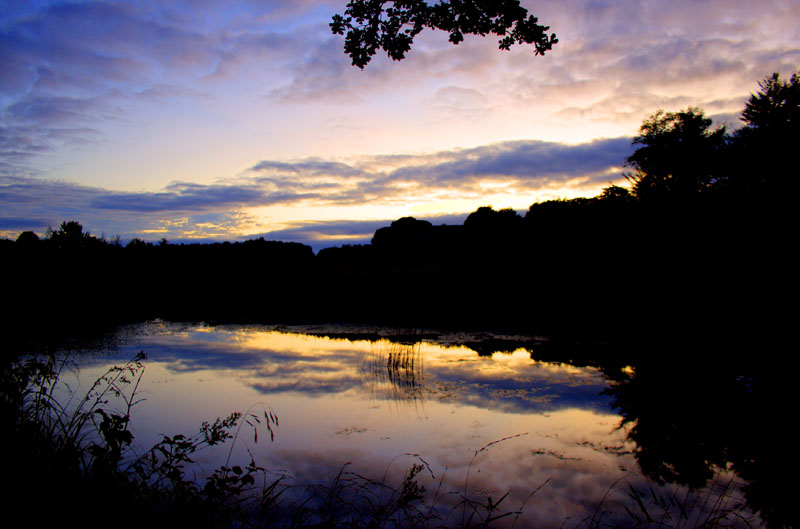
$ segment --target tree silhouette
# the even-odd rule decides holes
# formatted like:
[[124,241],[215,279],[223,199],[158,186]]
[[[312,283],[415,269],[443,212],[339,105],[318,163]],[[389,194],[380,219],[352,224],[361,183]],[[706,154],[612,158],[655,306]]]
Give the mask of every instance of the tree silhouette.
[[522,226],[523,220],[512,208],[505,208],[498,211],[494,210],[491,206],[484,206],[478,208],[475,212],[471,213],[465,220],[464,224],[465,228],[474,232],[495,236],[501,236]]
[[36,246],[40,241],[38,235],[32,231],[23,231],[16,240],[16,244],[23,247],[29,247]]
[[431,222],[416,219],[413,217],[404,217],[392,222],[390,227],[382,228],[377,230],[371,242],[373,246],[381,248],[392,248],[406,250],[411,247],[423,245],[431,243],[432,239],[432,232],[433,228]]
[[800,72],[793,74],[788,82],[782,80],[777,72],[759,83],[761,90],[758,94],[751,95],[742,113],[741,117],[750,129],[777,131],[784,133],[791,131],[797,132],[800,127]]
[[735,190],[750,200],[753,192],[771,199],[787,199],[796,195],[797,187],[795,150],[800,136],[800,73],[794,73],[788,82],[781,79],[779,73],[775,73],[759,83],[761,89],[759,93],[751,95],[740,117],[747,125],[735,133],[734,142],[735,170],[733,174]]
[[457,44],[463,40],[465,34],[485,35],[492,34],[500,36],[499,48],[507,50],[515,43],[533,45],[535,55],[543,55],[558,42],[555,34],[548,35],[549,26],[539,25],[537,18],[520,5],[520,0],[457,0],[443,1],[430,5],[424,0],[389,1],[375,0],[355,0],[348,2],[344,15],[335,14],[330,25],[332,33],[340,35],[346,34],[344,50],[351,58],[353,65],[363,69],[379,49],[383,49],[393,60],[402,60],[410,49],[414,38],[426,27],[448,31],[450,43]]
[[93,246],[97,243],[97,239],[88,232],[83,232],[83,227],[78,221],[63,221],[57,231],[48,230],[48,239],[53,246],[60,249],[73,251]]
[[626,176],[631,183],[633,194],[639,199],[645,201],[685,200],[694,198],[712,188],[722,176],[723,150],[727,142],[726,127],[711,128],[712,120],[706,117],[701,109],[690,108],[679,112],[657,112],[643,123],[637,136],[633,140],[633,145],[640,145],[625,163],[635,170]]
[[597,197],[603,202],[617,204],[628,204],[633,198],[629,189],[618,185],[610,185],[602,190],[601,194]]

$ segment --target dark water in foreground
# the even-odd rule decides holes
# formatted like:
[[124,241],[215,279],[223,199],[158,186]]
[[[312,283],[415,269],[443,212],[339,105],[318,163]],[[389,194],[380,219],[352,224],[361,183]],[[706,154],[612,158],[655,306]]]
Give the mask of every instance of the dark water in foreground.
[[[649,495],[649,514],[667,513],[651,496],[682,498],[682,506],[672,506],[676,512],[690,505],[688,527],[721,505],[728,509],[744,501],[735,472],[720,465],[695,492],[676,484],[657,485],[643,476],[637,454],[642,451],[631,431],[636,422],[624,424],[618,397],[608,391],[616,380],[636,378],[635,369],[627,365],[616,372],[600,368],[534,360],[530,350],[519,348],[482,356],[462,343],[478,343],[481,337],[453,334],[439,336],[435,341],[415,340],[392,341],[392,330],[368,340],[331,338],[319,334],[341,333],[343,329],[182,325],[151,323],[127,328],[116,337],[111,352],[75,354],[79,368],[68,381],[70,391],[80,395],[111,365],[123,363],[142,349],[149,357],[136,396],[145,399],[134,407],[131,418],[135,449],[142,454],[164,434],[191,433],[202,423],[238,411],[259,414],[270,410],[280,418],[273,441],[262,427],[257,434],[246,423],[233,443],[204,451],[197,457],[197,478],[226,461],[247,462],[250,453],[258,464],[298,485],[330,482],[343,466],[373,480],[399,483],[411,464],[425,463],[418,481],[445,506],[466,495],[476,499],[507,496],[502,507],[513,512],[523,507],[517,526],[579,526],[601,506],[624,514],[626,506],[636,511],[636,502],[630,498],[631,487]],[[510,525],[515,515],[502,520]]]

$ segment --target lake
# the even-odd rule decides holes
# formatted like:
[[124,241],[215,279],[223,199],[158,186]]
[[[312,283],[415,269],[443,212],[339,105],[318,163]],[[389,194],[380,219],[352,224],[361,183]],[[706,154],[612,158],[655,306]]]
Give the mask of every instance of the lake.
[[[198,479],[230,458],[231,464],[244,464],[251,458],[292,487],[284,498],[299,497],[309,484],[330,484],[341,471],[380,483],[399,484],[412,464],[423,466],[416,479],[449,525],[462,521],[465,496],[478,503],[505,496],[499,512],[521,512],[498,521],[498,525],[588,527],[591,516],[634,523],[626,507],[638,513],[633,489],[646,497],[649,515],[676,516],[680,508],[659,506],[657,497],[680,498],[690,520],[698,521],[711,512],[743,502],[735,473],[718,467],[704,486],[693,491],[676,484],[657,485],[642,475],[631,421],[624,425],[612,388],[620,381],[637,377],[632,366],[596,367],[561,361],[537,361],[532,351],[548,341],[543,337],[433,332],[351,327],[315,327],[217,326],[152,322],[123,328],[104,346],[71,352],[77,368],[62,377],[73,394],[80,395],[112,365],[120,365],[142,350],[147,356],[136,396],[142,400],[133,407],[131,425],[136,453],[142,454],[164,435],[195,433],[200,424],[237,411],[251,417],[252,427],[243,421],[234,441],[197,453],[195,474]],[[271,435],[265,427],[264,412],[279,417]]]

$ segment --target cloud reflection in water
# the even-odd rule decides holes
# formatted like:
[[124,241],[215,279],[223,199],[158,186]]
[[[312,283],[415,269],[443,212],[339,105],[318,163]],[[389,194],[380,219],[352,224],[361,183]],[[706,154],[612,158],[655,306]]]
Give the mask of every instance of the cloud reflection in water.
[[[148,399],[136,420],[147,422],[135,434],[144,441],[160,432],[191,431],[192,426],[232,411],[243,411],[255,403],[264,403],[281,417],[274,443],[254,442],[242,435],[236,448],[239,456],[246,459],[248,449],[263,467],[289,473],[297,483],[324,483],[334,477],[345,463],[352,462],[350,469],[372,479],[398,483],[419,453],[436,477],[419,477],[425,489],[462,492],[469,471],[469,496],[497,499],[508,491],[507,509],[517,509],[540,484],[547,482],[525,508],[525,524],[561,525],[566,517],[590,513],[618,479],[641,480],[625,430],[617,429],[621,418],[612,411],[608,396],[601,394],[608,384],[598,369],[534,361],[526,349],[483,356],[464,346],[444,346],[429,342],[333,339],[253,327],[148,325],[118,351],[122,356],[143,349],[149,354],[146,381],[142,388]],[[477,454],[481,448],[505,437],[512,437]],[[211,455],[203,463],[209,468],[215,466]]]
[[222,327],[208,328],[199,326],[178,332],[154,333],[142,337],[142,343],[128,346],[129,350],[145,347],[151,361],[163,363],[174,372],[218,371],[234,375],[244,383],[264,394],[295,392],[311,396],[323,396],[357,390],[385,400],[434,399],[518,413],[543,412],[572,407],[610,413],[610,399],[599,394],[607,386],[601,373],[595,369],[532,361],[527,350],[519,349],[511,353],[496,353],[491,357],[481,357],[466,347],[444,347],[432,343],[400,344],[389,341],[345,340],[239,327]]

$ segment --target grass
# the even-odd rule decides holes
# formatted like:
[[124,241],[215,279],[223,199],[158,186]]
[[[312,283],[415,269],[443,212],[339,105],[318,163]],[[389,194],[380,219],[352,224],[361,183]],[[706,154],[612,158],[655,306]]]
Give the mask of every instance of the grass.
[[734,480],[714,482],[699,490],[672,490],[655,486],[651,481],[626,477],[619,480],[610,487],[591,515],[584,517],[573,527],[577,529],[626,528],[654,529],[658,528],[689,529],[753,528],[762,526],[761,521],[749,511],[736,491]]
[[[437,479],[430,465],[418,454],[403,454],[390,462],[379,480],[360,475],[347,462],[330,481],[312,485],[295,483],[289,474],[275,474],[259,466],[251,456],[248,465],[230,465],[235,442],[249,430],[255,442],[266,433],[272,441],[280,419],[265,405],[202,424],[192,435],[165,436],[144,453],[134,453],[129,425],[132,408],[138,403],[137,391],[144,372],[144,353],[124,364],[110,369],[81,397],[58,398],[61,374],[69,360],[52,355],[6,363],[0,374],[0,414],[4,428],[2,453],[12,455],[4,471],[9,504],[28,516],[28,526],[39,527],[99,521],[116,527],[273,528],[401,528],[422,529],[449,528],[528,527],[523,510],[549,480],[534,488],[517,509],[508,507],[509,491],[497,498],[477,498],[469,489],[470,470],[478,457],[496,445],[527,434],[518,434],[488,443],[473,453],[461,491],[443,491],[444,473]],[[619,527],[697,529],[748,527],[758,524],[748,517],[730,482],[720,488],[678,492],[628,480],[613,484],[589,516],[566,519],[561,527],[595,529]],[[422,364],[413,352],[391,350],[374,363],[391,377],[415,381]],[[203,448],[230,442],[227,461],[201,480],[194,479],[194,456]],[[389,483],[389,468],[402,458],[412,459],[399,483]],[[429,493],[419,478],[428,476],[435,489]]]

